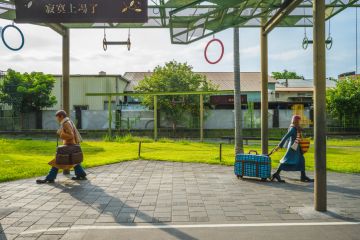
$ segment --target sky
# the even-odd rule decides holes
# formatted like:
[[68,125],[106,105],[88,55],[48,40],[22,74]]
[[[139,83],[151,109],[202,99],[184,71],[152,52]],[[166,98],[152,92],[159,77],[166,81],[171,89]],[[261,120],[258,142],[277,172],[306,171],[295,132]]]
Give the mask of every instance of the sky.
[[[233,30],[229,29],[215,35],[219,39],[225,44],[225,53],[222,61],[215,65],[208,64],[204,57],[204,49],[207,43],[212,37],[206,38],[188,45],[171,45],[169,29],[131,29],[132,48],[129,52],[125,46],[109,46],[105,53],[102,48],[103,29],[82,29],[80,30],[71,30],[71,63],[70,70],[71,74],[98,74],[101,70],[109,74],[122,74],[129,71],[150,71],[155,67],[168,61],[175,60],[179,62],[186,62],[193,66],[194,71],[233,71]],[[61,74],[62,67],[61,60],[62,43],[60,35],[48,28],[27,24],[18,24],[25,36],[25,47],[17,52],[9,51],[0,40],[0,70],[6,70],[10,68],[22,72],[38,71],[53,74]],[[304,51],[301,46],[304,35],[304,28],[277,28],[271,32],[268,39],[269,49],[269,72],[286,70],[295,71],[306,78],[312,79],[312,44]],[[331,19],[331,35],[334,40],[332,49],[326,52],[328,77],[335,77],[344,72],[355,71],[356,65],[356,26],[355,9],[347,9]],[[242,72],[253,72],[260,71],[260,51],[259,40],[260,30],[256,28],[240,28],[240,67]],[[106,31],[108,41],[126,41],[128,29],[112,29]],[[18,35],[10,31],[5,36],[8,43],[16,46],[19,42]],[[219,55],[219,46],[214,45],[208,48],[209,59],[216,59]],[[12,23],[10,21],[0,20],[0,28]],[[312,28],[307,28],[307,34],[312,40]]]

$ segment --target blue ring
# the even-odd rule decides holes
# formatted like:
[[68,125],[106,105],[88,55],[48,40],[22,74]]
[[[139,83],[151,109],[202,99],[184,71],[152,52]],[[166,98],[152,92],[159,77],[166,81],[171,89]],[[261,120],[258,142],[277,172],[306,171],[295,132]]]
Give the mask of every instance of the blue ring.
[[[1,38],[5,46],[9,49],[13,51],[17,51],[23,48],[24,44],[24,36],[22,32],[17,26],[13,25],[8,25],[3,28],[2,29],[1,34]],[[19,33],[21,37],[21,43],[19,47],[17,48],[13,48],[7,44],[6,40],[5,42],[4,34],[6,29],[10,27],[15,28]]]

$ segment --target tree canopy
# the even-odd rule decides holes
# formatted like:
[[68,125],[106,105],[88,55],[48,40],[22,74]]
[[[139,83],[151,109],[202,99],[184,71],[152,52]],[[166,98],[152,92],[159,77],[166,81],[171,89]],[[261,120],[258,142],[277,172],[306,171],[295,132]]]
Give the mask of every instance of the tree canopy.
[[22,74],[13,70],[9,69],[3,79],[0,83],[0,102],[7,104],[11,106],[14,112],[19,113],[24,113],[41,110],[42,108],[49,107],[53,106],[57,102],[55,96],[52,96],[51,92],[54,86],[55,80],[53,76],[37,72],[27,73]]
[[304,77],[299,75],[295,72],[289,71],[285,69],[283,72],[272,72],[272,77],[276,79],[303,79]]
[[332,116],[336,118],[345,126],[353,125],[359,126],[360,120],[360,78],[358,77],[356,78],[347,78],[338,80],[335,88],[329,89],[327,91],[327,106],[328,110]]
[[[139,83],[135,90],[139,92],[163,92],[196,91],[208,91],[215,90],[218,88],[205,78],[205,76],[194,72],[192,67],[186,63],[179,63],[175,61],[171,61],[162,66],[157,66],[151,75],[146,77],[141,81]],[[171,122],[174,130],[178,124],[184,119],[184,113],[189,113],[193,116],[199,116],[199,97],[192,95],[186,95],[182,96],[158,96],[158,106],[161,112],[163,112],[167,121]],[[145,96],[142,100],[142,104],[150,108],[153,108],[153,96]]]

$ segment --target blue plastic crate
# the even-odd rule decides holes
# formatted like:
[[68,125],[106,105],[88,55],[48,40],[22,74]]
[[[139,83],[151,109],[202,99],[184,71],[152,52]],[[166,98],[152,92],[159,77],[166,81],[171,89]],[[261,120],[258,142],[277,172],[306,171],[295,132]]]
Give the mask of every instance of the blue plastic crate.
[[[236,176],[241,177],[257,177],[263,179],[265,179],[270,178],[271,174],[271,159],[269,156],[265,155],[258,155],[257,152],[256,151],[252,151],[248,153],[250,154],[237,154],[236,157],[234,167],[234,172]],[[251,152],[253,152],[257,154],[251,154]]]

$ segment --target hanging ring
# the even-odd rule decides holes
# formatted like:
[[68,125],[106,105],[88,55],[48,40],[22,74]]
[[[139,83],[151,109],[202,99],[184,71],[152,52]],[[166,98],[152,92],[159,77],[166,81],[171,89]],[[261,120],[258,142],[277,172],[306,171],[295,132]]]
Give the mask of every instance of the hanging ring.
[[127,43],[127,47],[128,51],[130,51],[131,45],[130,37],[128,37]]
[[107,51],[107,41],[105,36],[104,35],[103,42],[103,50],[106,51]]
[[332,48],[333,42],[333,38],[329,35],[325,42],[327,50],[330,50]]
[[[216,64],[220,62],[223,57],[224,53],[224,45],[221,40],[215,38],[211,40],[207,43],[207,44],[204,51],[204,56],[206,60],[209,64]],[[219,58],[215,61],[208,60],[210,59],[208,57],[207,54],[208,47],[214,42],[218,42],[216,43],[220,44],[221,49],[221,53]]]
[[307,36],[306,35],[303,39],[302,43],[302,47],[305,51],[307,49],[309,44],[309,40]]
[[[9,49],[13,51],[18,51],[23,48],[24,44],[25,41],[24,36],[22,32],[18,27],[13,24],[12,25],[8,25],[1,29],[1,38],[5,46]],[[21,39],[21,43],[19,47],[15,48],[12,47],[8,44],[7,43],[5,39],[5,30],[9,28],[15,28],[13,29],[17,30],[20,35]]]

